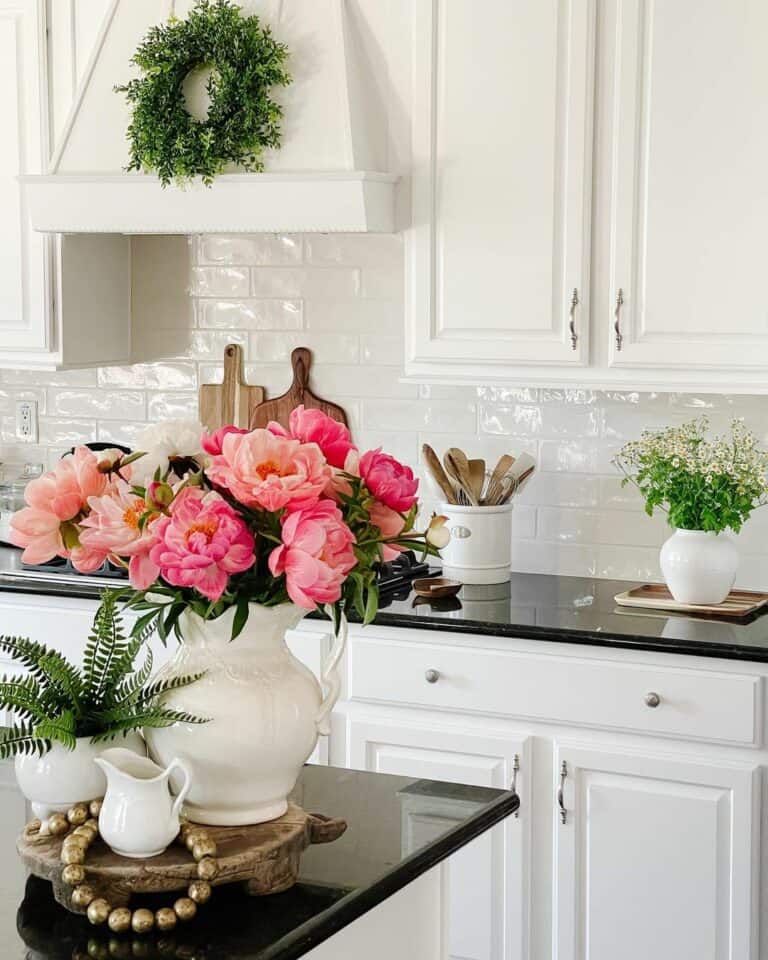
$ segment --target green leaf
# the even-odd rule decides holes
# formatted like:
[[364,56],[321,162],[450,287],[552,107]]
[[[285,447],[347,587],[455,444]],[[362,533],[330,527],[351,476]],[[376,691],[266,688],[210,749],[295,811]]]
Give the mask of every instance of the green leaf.
[[0,759],[4,760],[14,756],[36,754],[41,756],[50,750],[52,744],[50,740],[36,736],[31,725],[22,723],[5,729],[0,734]]

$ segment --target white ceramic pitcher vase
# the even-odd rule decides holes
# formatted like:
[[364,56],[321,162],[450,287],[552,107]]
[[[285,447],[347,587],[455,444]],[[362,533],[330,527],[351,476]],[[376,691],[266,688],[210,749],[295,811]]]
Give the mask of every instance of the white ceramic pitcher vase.
[[[107,786],[99,818],[99,831],[103,839],[114,852],[127,858],[143,859],[160,855],[173,841],[179,832],[181,807],[191,784],[191,774],[185,763],[175,757],[164,770],[147,757],[141,757],[126,749],[118,747],[106,750],[94,761],[105,774]],[[173,770],[178,770],[184,780],[177,796],[172,797],[169,788],[169,780]]]
[[312,672],[292,655],[286,644],[286,632],[295,627],[308,611],[288,603],[270,607],[252,604],[245,628],[233,642],[230,638],[235,608],[208,622],[187,611],[179,621],[183,639],[173,660],[157,675],[164,678],[205,672],[199,681],[164,695],[165,705],[211,720],[204,724],[182,724],[145,731],[151,756],[164,768],[177,756],[187,762],[192,771],[192,785],[184,809],[193,822],[211,825],[238,825],[264,822],[281,816],[303,765],[314,750],[319,734],[328,734],[330,713],[341,692],[337,666],[346,645],[346,622],[342,625],[322,669],[323,691]]

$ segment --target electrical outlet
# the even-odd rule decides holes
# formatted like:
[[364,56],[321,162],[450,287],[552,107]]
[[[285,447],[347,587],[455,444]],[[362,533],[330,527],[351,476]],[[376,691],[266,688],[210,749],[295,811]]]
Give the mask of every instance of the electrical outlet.
[[36,400],[24,400],[16,402],[16,436],[18,440],[30,443],[37,443],[38,439],[38,405]]

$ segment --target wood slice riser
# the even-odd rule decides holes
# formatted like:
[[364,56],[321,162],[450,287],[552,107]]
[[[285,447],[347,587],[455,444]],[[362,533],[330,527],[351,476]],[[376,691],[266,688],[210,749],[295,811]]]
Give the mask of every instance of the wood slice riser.
[[[289,804],[287,812],[281,817],[268,823],[236,827],[202,827],[217,844],[220,873],[212,882],[213,886],[241,882],[250,896],[262,896],[287,890],[297,882],[302,852],[311,844],[330,842],[343,835],[347,825],[344,821],[307,813],[294,804]],[[196,878],[196,864],[189,852],[177,842],[162,854],[148,860],[132,860],[113,853],[99,837],[89,849],[86,859],[86,882],[114,907],[128,905],[133,895],[182,891]],[[72,887],[63,883],[61,876],[63,867],[59,858],[62,842],[60,837],[30,837],[22,833],[17,842],[17,850],[26,867],[35,875],[52,882],[55,900],[73,913],[85,913],[71,904]]]

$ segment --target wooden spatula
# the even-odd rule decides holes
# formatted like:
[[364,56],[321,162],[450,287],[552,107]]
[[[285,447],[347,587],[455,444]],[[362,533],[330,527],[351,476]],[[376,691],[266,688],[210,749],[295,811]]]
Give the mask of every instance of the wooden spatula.
[[248,385],[244,379],[242,346],[235,344],[228,344],[224,352],[224,375],[222,384],[204,384],[199,389],[199,419],[210,432],[226,425],[232,425],[243,428],[248,428],[252,409],[263,402],[265,398],[265,390],[260,386]]
[[484,459],[470,459],[468,461],[470,480],[473,494],[479,505],[482,499],[485,482],[486,464]]
[[316,396],[309,388],[309,374],[311,362],[311,353],[308,348],[300,347],[293,350],[291,357],[293,373],[293,381],[288,391],[279,397],[260,403],[251,413],[250,425],[252,429],[265,427],[272,420],[287,428],[291,411],[302,404],[309,409],[318,409],[333,419],[346,425],[348,421],[344,410],[339,406]]
[[489,505],[495,505],[498,498],[503,493],[502,484],[503,478],[515,462],[514,456],[507,454],[503,454],[499,459],[491,474],[486,490],[485,503]]
[[441,491],[447,502],[452,504],[456,504],[456,495],[455,490],[440,461],[434,450],[430,445],[425,443],[422,447],[422,456],[430,474]]

